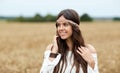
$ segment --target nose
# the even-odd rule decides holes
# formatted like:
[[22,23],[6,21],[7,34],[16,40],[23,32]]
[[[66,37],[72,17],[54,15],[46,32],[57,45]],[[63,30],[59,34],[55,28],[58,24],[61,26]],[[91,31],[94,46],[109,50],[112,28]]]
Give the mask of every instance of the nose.
[[64,28],[64,26],[62,25],[60,25],[59,30],[63,30]]

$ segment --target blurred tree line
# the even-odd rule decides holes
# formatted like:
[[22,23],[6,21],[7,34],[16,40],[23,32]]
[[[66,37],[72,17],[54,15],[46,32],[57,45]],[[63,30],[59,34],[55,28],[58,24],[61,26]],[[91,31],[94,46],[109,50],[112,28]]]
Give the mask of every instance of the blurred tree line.
[[[7,21],[11,21],[24,22],[55,22],[57,17],[57,16],[50,14],[45,15],[47,16],[43,16],[37,13],[35,16],[31,17],[25,17],[21,16],[17,17],[16,18],[11,20],[10,19]],[[83,14],[80,18],[81,21],[93,21],[93,19],[87,14]]]
[[50,22],[54,22],[56,20],[56,16],[49,14],[48,14],[45,16],[44,17],[39,14],[37,14],[33,17],[22,17],[24,16],[17,17],[13,20],[12,21],[25,22],[43,22],[47,21]]
[[113,18],[114,21],[120,21],[120,18],[118,17]]

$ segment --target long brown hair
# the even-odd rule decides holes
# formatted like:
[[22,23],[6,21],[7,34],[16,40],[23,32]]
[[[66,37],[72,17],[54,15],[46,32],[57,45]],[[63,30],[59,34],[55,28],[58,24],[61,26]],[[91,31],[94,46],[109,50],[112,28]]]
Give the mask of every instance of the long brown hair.
[[[73,66],[71,67],[75,66],[76,68],[76,73],[79,73],[80,71],[80,67],[81,67],[84,73],[87,73],[87,62],[75,51],[79,48],[77,47],[85,46],[84,39],[83,39],[81,31],[80,31],[79,27],[75,26],[75,25],[71,25],[72,27],[72,32],[73,30],[72,34],[71,39],[72,37],[73,47],[72,51],[74,56]],[[61,58],[58,64],[55,66],[54,71],[53,73],[57,73],[61,72],[59,73],[65,72],[65,68],[63,71],[64,65],[66,69],[67,63],[67,59],[66,58],[68,47],[68,46],[65,40],[61,39],[62,38],[57,38],[58,48],[59,50],[57,51],[61,54]],[[59,17],[63,16],[67,19],[72,21],[76,23],[76,25],[78,24],[79,26],[80,22],[79,15],[78,16],[77,12],[71,9],[66,9],[62,11],[58,14],[58,15],[57,19],[59,19]],[[57,29],[57,25],[56,23],[56,27]],[[63,67],[60,67],[61,66]]]

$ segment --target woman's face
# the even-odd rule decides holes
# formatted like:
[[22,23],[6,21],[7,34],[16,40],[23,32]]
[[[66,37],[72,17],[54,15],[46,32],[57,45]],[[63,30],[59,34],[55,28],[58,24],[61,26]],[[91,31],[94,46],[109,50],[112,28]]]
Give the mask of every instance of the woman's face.
[[59,18],[56,23],[57,23],[57,31],[58,35],[62,38],[60,39],[67,39],[71,38],[72,32],[72,26],[69,24],[67,19],[65,18],[63,17],[65,16],[63,16],[59,17]]

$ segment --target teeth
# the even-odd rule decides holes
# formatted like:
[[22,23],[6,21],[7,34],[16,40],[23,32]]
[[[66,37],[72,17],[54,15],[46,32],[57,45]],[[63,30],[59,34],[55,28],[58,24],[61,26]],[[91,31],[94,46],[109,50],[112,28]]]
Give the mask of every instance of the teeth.
[[61,31],[61,33],[64,33],[66,31]]
[[59,33],[62,34],[66,34],[64,33]]
[[62,33],[66,33],[64,32],[59,32]]
[[65,34],[65,32],[60,32],[61,35]]
[[66,33],[66,31],[60,31],[59,34],[61,35],[65,35]]

